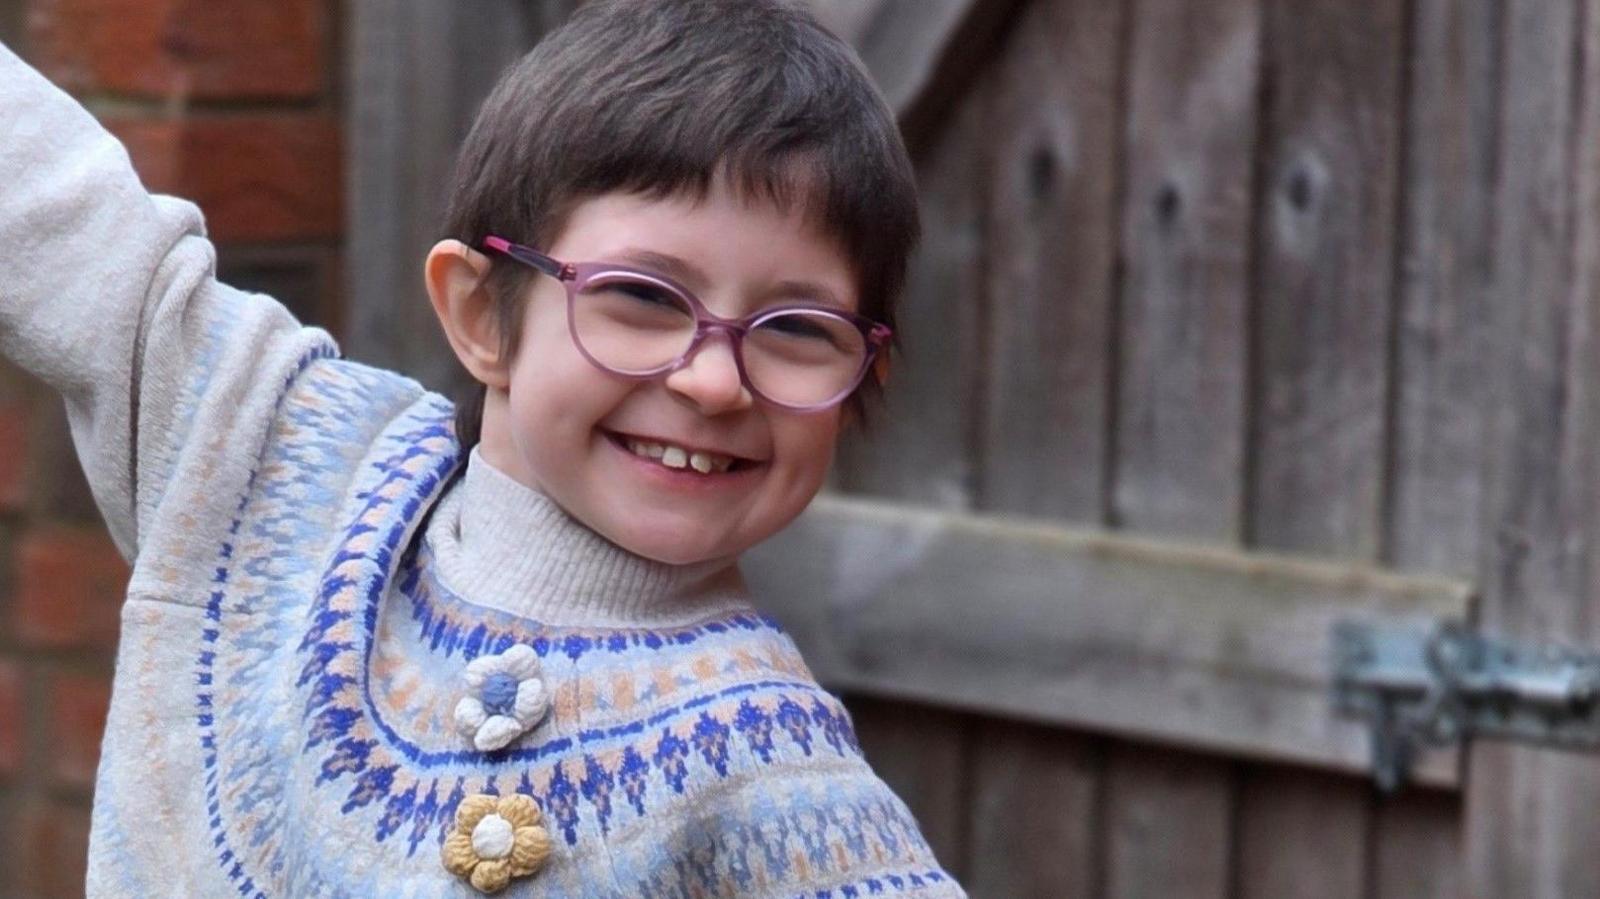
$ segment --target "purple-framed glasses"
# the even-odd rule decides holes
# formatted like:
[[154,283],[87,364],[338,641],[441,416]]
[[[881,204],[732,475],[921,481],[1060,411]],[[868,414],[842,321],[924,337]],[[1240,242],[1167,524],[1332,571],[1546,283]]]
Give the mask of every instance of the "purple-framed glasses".
[[754,395],[774,405],[797,411],[820,411],[839,404],[856,389],[891,335],[890,329],[861,315],[823,304],[802,303],[771,307],[741,319],[724,319],[710,312],[694,294],[661,274],[604,262],[564,263],[528,247],[492,235],[484,239],[482,248],[495,251],[561,281],[566,290],[569,330],[576,347],[594,366],[621,377],[643,380],[664,376],[686,365],[709,335],[719,331],[728,335],[742,383]]

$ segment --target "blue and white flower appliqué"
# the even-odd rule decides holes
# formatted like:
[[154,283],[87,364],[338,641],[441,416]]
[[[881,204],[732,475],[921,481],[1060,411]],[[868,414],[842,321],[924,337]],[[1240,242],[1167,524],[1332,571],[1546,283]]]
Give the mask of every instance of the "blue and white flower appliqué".
[[535,651],[525,644],[518,644],[497,655],[480,656],[467,664],[465,674],[468,693],[456,704],[454,716],[457,727],[481,751],[491,751],[503,748],[540,723],[549,712],[550,704],[548,692],[542,679],[540,661]]

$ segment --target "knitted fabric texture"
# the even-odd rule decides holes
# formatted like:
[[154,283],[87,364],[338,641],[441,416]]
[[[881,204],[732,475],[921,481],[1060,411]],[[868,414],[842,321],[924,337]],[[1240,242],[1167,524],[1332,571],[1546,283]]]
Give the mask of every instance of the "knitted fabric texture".
[[[400,376],[341,360],[326,333],[301,327],[277,302],[218,284],[200,216],[191,204],[146,194],[117,144],[77,105],[0,46],[0,238],[9,266],[0,288],[0,352],[63,394],[76,446],[112,534],[133,564],[95,795],[87,882],[89,896],[418,897],[505,895],[550,897],[963,895],[934,859],[905,806],[868,768],[842,705],[815,683],[788,636],[745,598],[737,570],[726,563],[665,567],[612,546],[532,491],[507,489],[502,475],[461,455],[448,402]],[[469,696],[518,731],[466,735],[458,711]]]

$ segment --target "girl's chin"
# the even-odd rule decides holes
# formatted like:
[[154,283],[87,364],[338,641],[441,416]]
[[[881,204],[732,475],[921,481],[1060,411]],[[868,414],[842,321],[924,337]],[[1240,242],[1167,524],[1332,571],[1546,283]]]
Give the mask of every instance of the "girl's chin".
[[641,533],[634,529],[625,527],[614,533],[605,534],[612,542],[634,554],[660,563],[672,565],[684,565],[695,564],[716,558],[720,555],[716,548],[693,542],[685,542],[680,536],[646,532]]

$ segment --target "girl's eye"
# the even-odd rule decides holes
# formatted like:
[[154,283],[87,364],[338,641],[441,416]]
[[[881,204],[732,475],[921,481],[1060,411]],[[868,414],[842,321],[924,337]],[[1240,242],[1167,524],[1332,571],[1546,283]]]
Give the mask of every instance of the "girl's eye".
[[643,282],[618,281],[607,285],[607,289],[639,302],[653,305],[676,306],[681,305],[680,301],[670,292],[656,285]]
[[811,316],[799,315],[779,315],[762,323],[760,327],[786,336],[829,340],[833,338],[832,330],[821,325],[820,320]]

